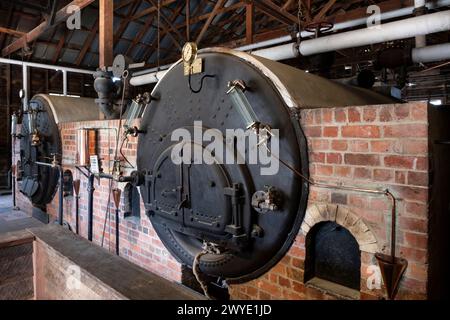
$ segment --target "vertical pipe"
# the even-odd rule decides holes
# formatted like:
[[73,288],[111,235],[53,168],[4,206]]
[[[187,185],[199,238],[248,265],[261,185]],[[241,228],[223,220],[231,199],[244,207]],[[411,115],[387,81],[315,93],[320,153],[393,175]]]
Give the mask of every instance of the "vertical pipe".
[[11,169],[12,175],[12,185],[13,203],[13,210],[15,210],[17,209],[16,202],[16,165],[12,165]]
[[81,182],[79,179],[78,179],[73,182],[73,186],[75,195],[75,231],[78,236],[79,233],[79,201],[80,197],[79,194]]
[[59,197],[59,201],[58,220],[58,224],[62,226],[64,221],[63,211],[64,207],[63,208],[64,196],[64,176],[63,167],[61,166],[59,166],[60,176],[60,180]]
[[76,233],[78,236],[79,232],[79,198],[78,194],[75,198],[75,209],[76,213],[75,218],[75,225]]
[[119,240],[120,234],[119,230],[120,226],[119,216],[121,195],[121,190],[119,189],[114,189],[113,192],[113,198],[116,209],[115,214],[115,234],[116,254],[120,256],[120,245]]
[[62,71],[63,75],[63,95],[66,96],[68,95],[68,80],[67,71],[65,70]]
[[88,193],[88,240],[91,241],[93,240],[93,212],[94,192],[95,191],[94,184],[95,174],[90,174],[88,181],[88,189],[87,187]]
[[119,229],[120,225],[119,220],[119,210],[120,209],[116,208],[115,213],[115,237],[116,251],[116,255],[120,255],[120,250],[119,237]]
[[23,104],[23,109],[24,111],[28,111],[28,104],[29,94],[28,89],[29,85],[28,72],[28,66],[24,64],[23,63],[22,70],[22,74],[23,80],[22,78],[23,83],[22,87],[24,91]]
[[[426,4],[426,0],[414,0],[414,4],[415,10],[414,8],[414,13],[416,16],[420,16],[426,14],[427,10]],[[416,48],[421,48],[425,47],[427,43],[426,39],[426,35],[419,35],[415,37]]]

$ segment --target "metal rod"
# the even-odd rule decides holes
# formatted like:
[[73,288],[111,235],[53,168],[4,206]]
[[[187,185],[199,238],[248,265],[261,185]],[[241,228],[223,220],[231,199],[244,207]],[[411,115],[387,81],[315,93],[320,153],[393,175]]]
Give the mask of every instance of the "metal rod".
[[88,240],[91,241],[93,240],[93,220],[94,218],[93,213],[94,193],[95,189],[94,186],[95,176],[94,174],[90,174],[88,181],[88,189],[87,187],[88,195]]
[[79,234],[79,198],[78,194],[75,198],[75,224],[76,234]]
[[68,95],[68,81],[67,70],[62,70],[63,76],[63,95],[66,96]]
[[28,66],[24,64],[23,63],[22,70],[22,87],[24,92],[23,101],[23,110],[24,112],[28,111],[29,90],[29,85],[28,70]]
[[62,166],[59,166],[60,179],[59,194],[59,201],[58,220],[58,224],[62,226],[64,221],[64,208],[63,204],[64,200],[64,172]]
[[65,71],[74,73],[85,74],[89,74],[94,75],[95,71],[65,67],[54,65],[49,65],[37,63],[29,62],[25,62],[17,60],[10,59],[0,58],[0,63],[14,65],[18,65],[35,68],[36,68],[59,71]]
[[16,200],[16,172],[17,168],[16,165],[12,165],[11,170],[12,175],[11,180],[11,186],[13,197],[13,210],[18,210]]
[[120,233],[119,230],[120,225],[119,220],[119,211],[121,211],[117,208],[116,207],[115,214],[115,239],[116,255],[120,255],[119,233]]

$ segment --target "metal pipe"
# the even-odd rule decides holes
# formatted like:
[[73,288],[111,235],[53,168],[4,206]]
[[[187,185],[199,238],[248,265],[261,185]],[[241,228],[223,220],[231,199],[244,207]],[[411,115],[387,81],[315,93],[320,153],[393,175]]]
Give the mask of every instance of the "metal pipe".
[[25,62],[17,60],[10,59],[0,58],[0,63],[15,65],[25,66],[27,67],[45,69],[50,70],[61,71],[65,71],[73,73],[86,74],[94,75],[95,71],[66,67],[59,66],[55,65],[50,65],[38,63],[29,62]]
[[[26,112],[28,111],[29,90],[28,68],[25,64],[24,64],[23,63],[22,70],[22,87],[24,92],[23,101],[23,111]],[[1,63],[1,58],[0,61]]]
[[88,240],[92,242],[93,238],[93,218],[94,220],[93,212],[94,194],[95,190],[94,186],[95,176],[94,174],[90,174],[88,180],[88,185],[87,189],[88,193]]
[[79,234],[79,199],[80,199],[79,195],[76,195],[75,200],[75,209],[76,213],[75,218],[75,224],[76,234]]
[[120,245],[119,241],[120,237],[120,223],[119,218],[121,194],[121,190],[119,189],[114,189],[113,192],[113,197],[115,205],[116,210],[115,211],[115,241],[116,255],[120,255]]
[[298,45],[295,43],[288,43],[290,44],[285,44],[280,46],[269,48],[259,50],[251,52],[250,53],[257,56],[272,60],[277,61],[295,58],[299,56],[300,54],[299,55]]
[[120,236],[119,227],[120,229],[119,216],[119,210],[120,209],[116,208],[115,213],[115,240],[116,255],[120,256],[120,244],[119,242]]
[[63,75],[63,95],[66,96],[68,95],[68,83],[67,70],[64,70],[62,71]]
[[63,225],[64,219],[64,208],[63,204],[64,200],[64,172],[62,166],[59,166],[60,179],[59,196],[58,216],[58,223],[61,227]]
[[[417,17],[418,16],[426,14],[427,9],[426,6],[426,0],[414,0],[414,8],[415,6],[414,13]],[[416,48],[421,48],[426,47],[427,42],[426,40],[426,36],[424,35],[420,35],[415,37]]]
[[81,182],[80,180],[75,180],[73,183],[73,187],[75,195],[75,228],[76,234],[79,234],[79,201],[80,197],[79,194],[80,190]]
[[376,28],[369,28],[341,33],[301,42],[299,49],[300,53],[305,56],[367,45],[386,42],[414,37],[418,35],[424,35],[450,30],[450,10],[440,12],[384,24]]
[[412,50],[412,58],[413,62],[418,63],[427,63],[440,61],[450,59],[450,43],[436,45],[420,48],[416,48]]
[[[170,68],[172,65],[166,65],[161,67],[135,72],[133,77],[130,82],[131,85],[138,86],[157,82],[163,75],[162,73],[155,77],[155,72],[162,72]],[[285,36],[264,41],[249,45],[239,47],[234,50],[240,51],[250,51],[266,47],[275,46],[286,42],[293,41],[292,36]],[[380,17],[381,21],[393,19],[406,16],[413,14],[415,7],[413,6],[389,11],[382,13]],[[368,18],[366,17],[335,24],[332,30],[334,32],[363,25],[367,25]],[[426,3],[426,8],[434,10],[450,5],[450,0],[440,0],[438,1]],[[300,34],[302,38],[306,38],[315,34],[305,31]],[[139,77],[148,74],[153,74],[152,76],[145,78]],[[138,77],[138,79],[133,79]],[[294,56],[289,58],[296,57]]]
[[156,83],[169,71],[167,70],[163,70],[165,71],[160,71],[152,72],[140,75],[134,76],[130,79],[130,85],[135,86],[140,86],[152,83]]
[[16,201],[16,173],[17,167],[16,165],[12,165],[11,170],[12,177],[11,182],[11,186],[13,198],[13,210],[18,210],[17,204]]

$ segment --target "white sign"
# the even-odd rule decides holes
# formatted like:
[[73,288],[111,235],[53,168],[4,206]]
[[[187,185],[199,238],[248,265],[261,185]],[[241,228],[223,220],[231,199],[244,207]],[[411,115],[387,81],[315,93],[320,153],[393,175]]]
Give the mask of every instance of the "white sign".
[[93,156],[90,156],[90,167],[91,173],[95,174],[99,174],[100,173],[99,166],[99,160],[97,155]]

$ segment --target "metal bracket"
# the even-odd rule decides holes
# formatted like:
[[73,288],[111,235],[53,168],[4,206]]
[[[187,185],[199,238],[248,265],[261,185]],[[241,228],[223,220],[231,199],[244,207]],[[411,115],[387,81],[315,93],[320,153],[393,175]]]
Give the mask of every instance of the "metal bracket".
[[225,188],[224,194],[231,198],[232,210],[232,224],[228,225],[224,230],[233,236],[233,241],[238,245],[243,245],[246,240],[247,240],[247,236],[244,231],[242,226],[243,218],[242,205],[244,197],[242,196],[242,192],[240,184],[233,184],[232,188]]
[[192,64],[186,63],[184,63],[184,75],[187,76],[203,73],[203,61],[201,58],[197,58]]

